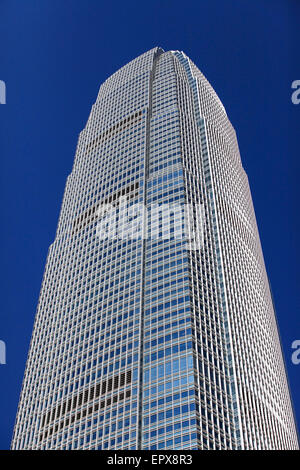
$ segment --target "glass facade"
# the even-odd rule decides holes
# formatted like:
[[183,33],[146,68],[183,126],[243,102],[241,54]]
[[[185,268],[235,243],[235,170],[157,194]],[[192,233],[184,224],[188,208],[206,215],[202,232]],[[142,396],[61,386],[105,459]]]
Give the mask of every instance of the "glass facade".
[[[73,169],[67,181],[55,240],[49,249],[16,421],[11,449],[288,449],[299,448],[275,317],[246,174],[242,167],[235,132],[218,97],[203,75],[184,53],[154,48],[123,67],[102,84],[85,128],[80,134]],[[197,207],[201,207],[203,238],[191,247],[188,243],[181,208],[189,206],[189,228],[197,232]],[[169,215],[166,223],[165,208]]]

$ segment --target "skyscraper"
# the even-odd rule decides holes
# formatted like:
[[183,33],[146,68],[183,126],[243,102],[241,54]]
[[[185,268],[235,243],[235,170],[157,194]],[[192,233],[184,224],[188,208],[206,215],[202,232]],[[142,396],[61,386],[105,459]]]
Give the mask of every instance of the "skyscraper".
[[236,136],[221,102],[204,76],[184,53],[154,48],[123,67],[103,83],[84,130],[80,133],[73,169],[67,180],[55,241],[49,249],[16,421],[12,449],[294,449],[299,447],[276,321],[247,178],[241,163]]

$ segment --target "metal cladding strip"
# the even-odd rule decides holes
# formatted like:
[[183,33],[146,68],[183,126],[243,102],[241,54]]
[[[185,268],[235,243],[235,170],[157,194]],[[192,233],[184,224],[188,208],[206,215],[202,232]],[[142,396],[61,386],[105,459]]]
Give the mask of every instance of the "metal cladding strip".
[[[143,372],[144,350],[144,314],[145,306],[144,304],[145,292],[146,247],[147,243],[147,211],[144,211],[143,218],[143,239],[142,262],[142,283],[141,290],[142,290],[141,303],[140,338],[140,361],[139,384],[138,418],[138,439],[137,448],[142,450],[143,410]],[[146,207],[147,201],[147,183],[149,172],[150,141],[150,124],[152,113],[152,90],[156,64],[159,57],[163,52],[159,47],[153,58],[153,65],[150,73],[149,82],[149,103],[147,111],[146,124],[146,143],[145,156],[144,179],[144,186],[143,201],[144,207]]]

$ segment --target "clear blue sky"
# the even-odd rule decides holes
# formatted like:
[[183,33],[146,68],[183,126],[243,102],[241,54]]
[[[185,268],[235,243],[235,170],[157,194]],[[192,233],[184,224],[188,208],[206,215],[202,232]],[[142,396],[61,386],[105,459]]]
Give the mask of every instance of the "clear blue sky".
[[300,78],[299,39],[300,2],[296,0],[154,0],[150,1],[52,0],[0,0],[0,79],[7,83],[7,105],[0,105],[0,133],[2,221],[1,240],[1,284],[0,337],[7,345],[7,365],[0,365],[0,449],[9,447],[48,246],[53,241],[67,175],[71,170],[78,134],[84,127],[101,82],[121,66],[153,46],[185,51],[205,74],[219,95],[237,132],[243,163],[249,177],[268,272],[272,286],[296,413],[300,422],[300,367],[291,363],[291,342],[300,338],[299,313],[299,135],[300,107],[291,103],[291,82]]

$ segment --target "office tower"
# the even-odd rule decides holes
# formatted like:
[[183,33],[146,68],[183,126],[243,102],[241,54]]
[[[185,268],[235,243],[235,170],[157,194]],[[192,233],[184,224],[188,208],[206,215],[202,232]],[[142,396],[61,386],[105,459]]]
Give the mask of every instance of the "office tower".
[[80,133],[73,169],[67,180],[56,236],[48,255],[20,400],[12,445],[12,449],[296,449],[298,443],[279,337],[247,177],[241,163],[235,132],[218,97],[204,76],[184,53],[154,48],[120,69],[103,83],[84,130]]

